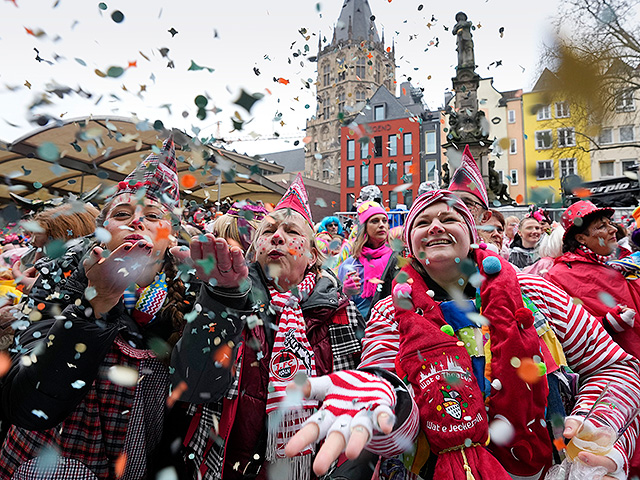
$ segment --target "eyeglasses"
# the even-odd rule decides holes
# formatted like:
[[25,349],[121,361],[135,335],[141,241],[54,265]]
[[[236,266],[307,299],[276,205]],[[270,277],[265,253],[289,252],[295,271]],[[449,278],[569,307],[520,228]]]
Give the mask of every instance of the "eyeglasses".
[[472,208],[472,206],[475,206],[482,209],[482,210],[486,210],[485,206],[479,202],[476,201],[471,199],[465,198],[461,199],[465,205],[469,208]]
[[330,223],[326,225],[327,229],[329,227],[338,227],[338,224],[334,223]]

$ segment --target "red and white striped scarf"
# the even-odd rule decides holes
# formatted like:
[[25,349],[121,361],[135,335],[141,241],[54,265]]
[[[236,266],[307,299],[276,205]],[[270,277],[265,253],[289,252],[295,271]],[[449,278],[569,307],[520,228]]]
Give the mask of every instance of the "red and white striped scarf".
[[[293,406],[286,403],[287,394],[286,388],[297,374],[303,373],[310,377],[316,377],[316,370],[314,354],[306,334],[306,327],[300,303],[310,295],[316,285],[316,274],[311,272],[295,288],[286,292],[279,292],[270,286],[271,305],[278,315],[278,328],[276,333],[270,361],[269,386],[266,411],[269,417],[267,449],[267,460],[271,462],[285,458],[284,448],[289,439],[296,433],[318,405],[317,401],[303,400],[301,405]],[[309,447],[299,454],[309,459],[313,450]],[[305,470],[301,464],[297,470]]]
[[580,255],[602,265],[606,265],[606,262],[610,260],[615,259],[615,253],[608,256],[601,255],[596,253],[585,245],[580,245],[576,251]]

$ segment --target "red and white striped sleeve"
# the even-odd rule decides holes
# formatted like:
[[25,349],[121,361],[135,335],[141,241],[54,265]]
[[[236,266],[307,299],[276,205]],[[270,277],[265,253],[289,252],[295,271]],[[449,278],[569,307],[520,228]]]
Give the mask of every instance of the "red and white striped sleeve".
[[[538,276],[518,273],[518,277],[522,291],[545,315],[563,347],[568,364],[572,370],[580,375],[580,388],[576,405],[571,415],[585,415],[605,385],[609,382],[613,384],[621,384],[629,395],[628,401],[635,404],[640,396],[640,362],[615,343],[599,322],[580,305],[576,305],[568,294],[555,285]],[[619,455],[610,455],[626,473],[628,466],[628,458],[633,455],[639,430],[639,423],[637,418],[615,446]],[[587,281],[585,278],[576,281]]]
[[373,306],[370,317],[366,325],[364,337],[362,341],[363,349],[359,368],[372,367],[381,368],[391,372],[395,373],[395,359],[399,350],[399,331],[397,323],[395,320],[395,309],[393,303],[392,297],[389,296],[378,302]]

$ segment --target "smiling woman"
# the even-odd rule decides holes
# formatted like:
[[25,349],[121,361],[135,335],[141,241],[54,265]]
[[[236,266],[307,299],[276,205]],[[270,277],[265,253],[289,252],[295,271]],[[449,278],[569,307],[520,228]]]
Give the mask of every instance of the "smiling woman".
[[391,284],[396,272],[397,259],[388,243],[389,221],[386,211],[376,202],[369,201],[360,204],[357,210],[360,224],[359,229],[352,248],[351,255],[339,266],[338,275],[344,286],[345,293],[349,294],[363,316],[367,320],[372,305],[380,299],[385,297],[391,293]]

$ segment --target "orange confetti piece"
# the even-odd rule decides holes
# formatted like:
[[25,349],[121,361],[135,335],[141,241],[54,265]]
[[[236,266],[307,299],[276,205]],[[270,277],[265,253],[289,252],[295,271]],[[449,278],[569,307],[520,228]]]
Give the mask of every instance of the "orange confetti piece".
[[287,85],[290,83],[289,80],[285,79],[281,77],[277,79],[277,82],[282,84]]
[[523,203],[524,198],[523,195],[519,194],[516,198],[516,202],[519,204]]
[[529,384],[534,384],[538,382],[541,378],[540,373],[540,369],[536,363],[530,358],[521,359],[521,365],[517,369],[517,375],[525,382]]
[[272,92],[269,90],[271,89],[265,88],[265,91],[270,95],[272,95]]
[[304,137],[302,141],[303,141],[303,143],[307,144],[311,142],[312,141],[312,137],[311,136],[308,136]]
[[9,355],[5,352],[3,351],[1,352],[0,353],[0,377],[2,377],[7,374],[11,366],[11,359]]
[[169,236],[171,231],[169,227],[158,226],[157,231],[156,240],[160,240],[167,239]]
[[231,360],[231,348],[226,344],[219,347],[214,354],[213,358],[215,362],[219,363],[223,368],[228,368],[230,364]]
[[130,61],[129,63],[128,61],[128,67],[126,68],[137,67],[137,61]]
[[181,178],[181,183],[183,187],[188,189],[193,188],[196,184],[197,182],[196,177],[190,174],[186,174]]
[[386,51],[389,53],[390,51],[391,53],[391,47],[387,47]]
[[172,390],[170,395],[167,399],[167,407],[172,408],[176,401],[179,400],[182,395],[188,388],[186,382],[182,381]]
[[564,440],[561,436],[560,438],[553,439],[553,443],[557,451],[560,451],[565,449],[566,447]]
[[35,34],[33,30],[26,27],[24,27],[26,31],[26,33],[30,35],[35,36]]
[[40,312],[41,311],[47,306],[43,303],[39,303],[37,306],[37,308]]
[[573,190],[574,195],[575,195],[580,198],[587,198],[591,196],[591,192],[589,189],[580,187]]
[[64,277],[67,278],[71,275],[72,271],[70,270],[71,271],[63,272]]
[[125,452],[124,452],[120,454],[120,455],[116,460],[114,464],[114,471],[116,478],[121,478],[124,473],[126,467],[127,457]]

